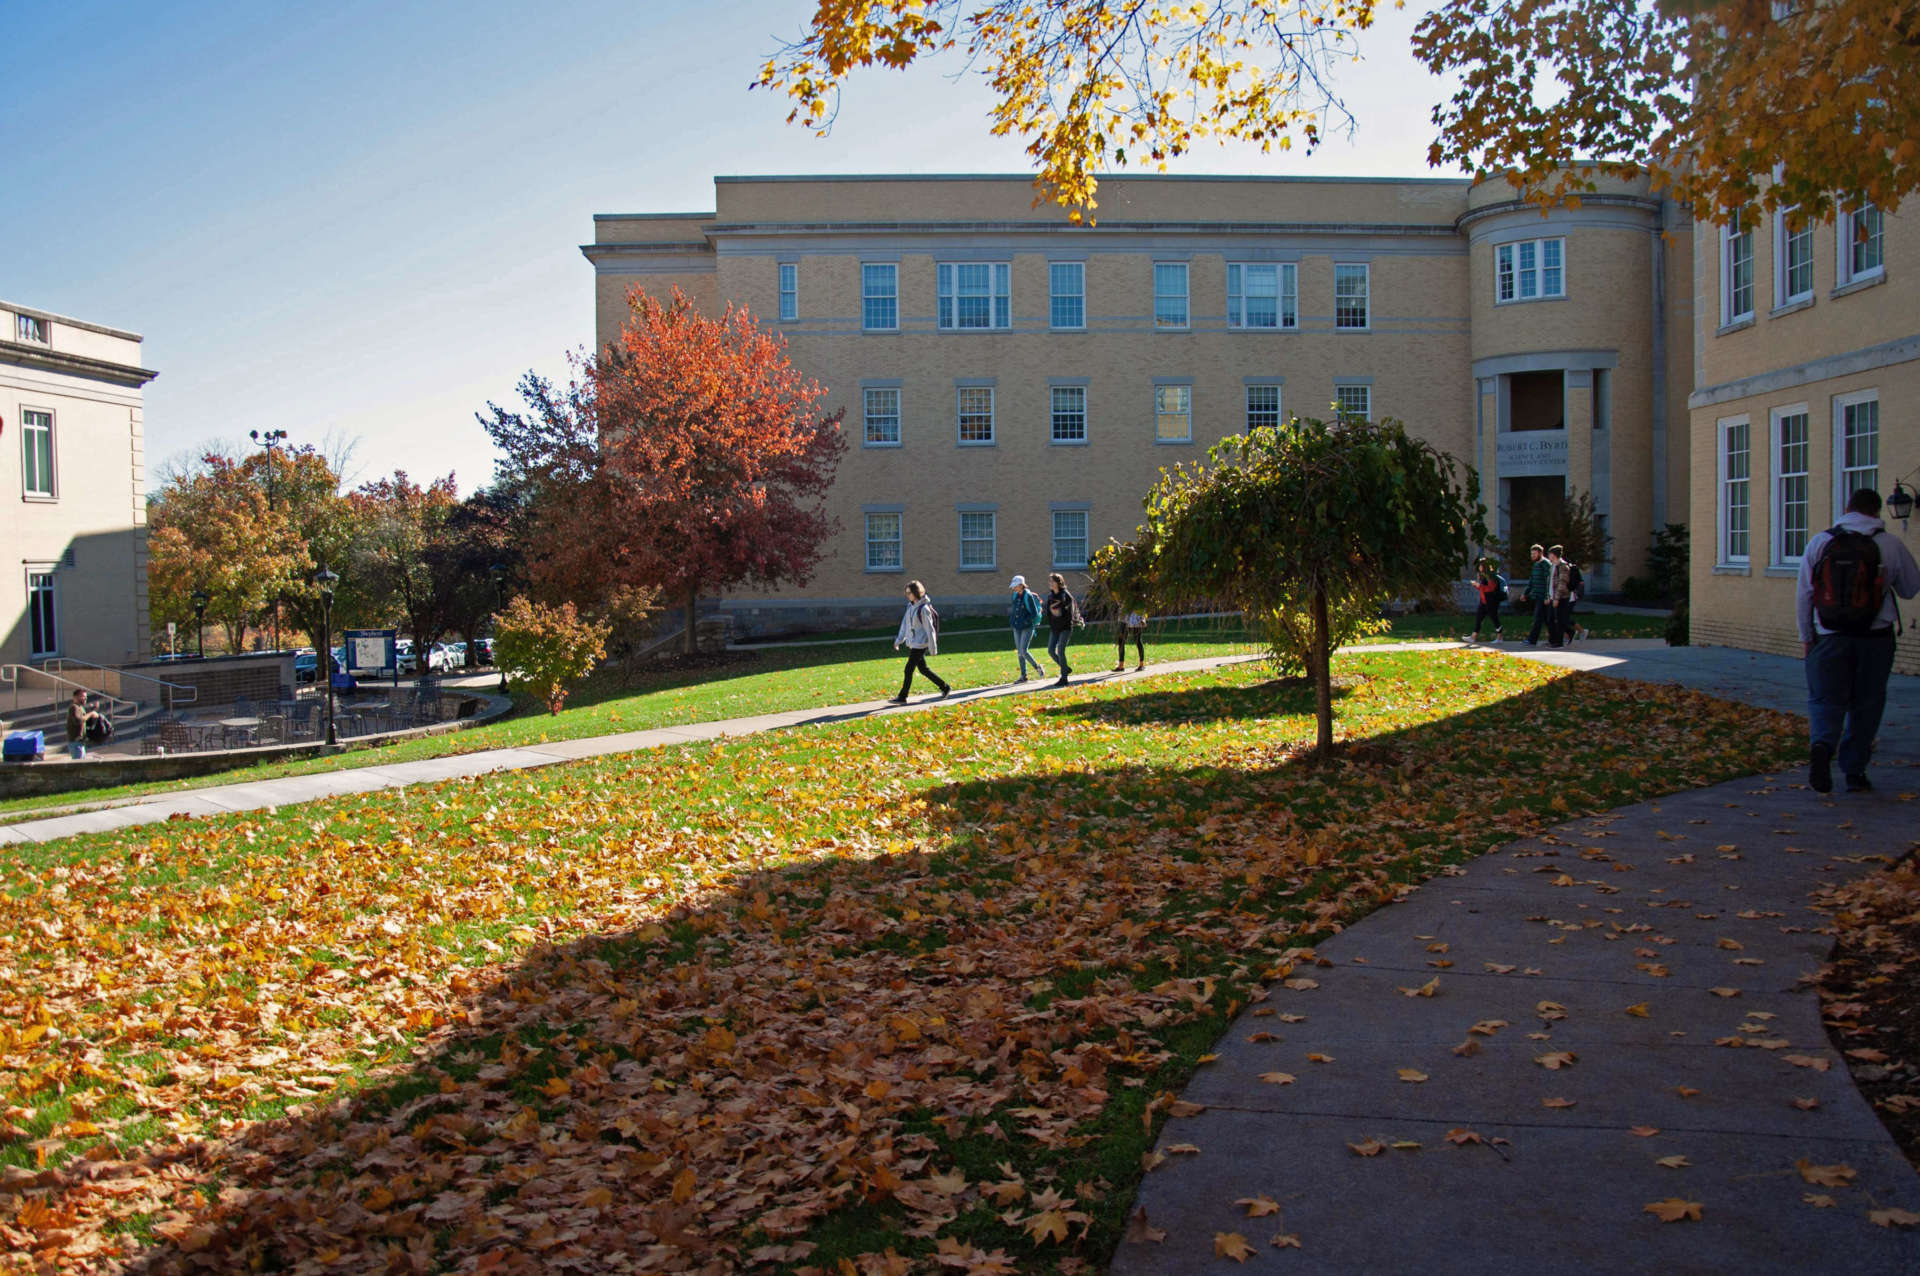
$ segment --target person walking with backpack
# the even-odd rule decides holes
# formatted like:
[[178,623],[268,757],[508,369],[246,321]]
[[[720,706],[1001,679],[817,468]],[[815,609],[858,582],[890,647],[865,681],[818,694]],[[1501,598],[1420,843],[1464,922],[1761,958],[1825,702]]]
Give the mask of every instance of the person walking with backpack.
[[1880,519],[1881,497],[1869,488],[1852,493],[1846,512],[1832,528],[1814,536],[1803,551],[1796,589],[1797,624],[1805,655],[1811,737],[1809,787],[1819,793],[1832,791],[1832,762],[1839,761],[1849,793],[1873,788],[1866,772],[1884,709],[1899,620],[1896,597],[1910,599],[1920,592],[1920,567],[1902,541],[1888,533]]
[[1563,626],[1565,645],[1572,646],[1576,638],[1583,639],[1587,636],[1587,630],[1574,619],[1574,609],[1584,594],[1584,577],[1580,564],[1568,556],[1569,582],[1570,589]]
[[1134,644],[1138,659],[1135,671],[1144,671],[1144,636],[1147,618],[1144,612],[1133,609],[1124,610],[1117,627],[1118,662],[1113,672],[1125,671],[1125,655],[1129,640]]
[[1044,667],[1028,653],[1034,632],[1040,621],[1042,610],[1038,595],[1028,588],[1024,575],[1014,575],[1008,587],[1013,591],[1009,606],[1009,620],[1014,636],[1019,661],[1017,682],[1028,682],[1027,666],[1031,665],[1036,675],[1044,673]]
[[1529,645],[1537,645],[1543,629],[1547,627],[1551,613],[1549,594],[1551,575],[1551,566],[1544,557],[1545,551],[1541,545],[1535,544],[1530,547],[1531,566],[1526,592],[1526,599],[1532,610],[1532,627],[1526,640]]
[[1570,561],[1565,558],[1563,546],[1555,545],[1548,548],[1550,610],[1548,620],[1549,645],[1555,649],[1570,642],[1574,570]]
[[925,657],[937,653],[939,617],[921,581],[913,579],[906,587],[907,604],[894,645],[895,651],[906,645],[909,652],[902,687],[898,695],[888,701],[892,704],[906,704],[916,668],[939,689],[939,699],[945,699],[951,692],[950,686],[929,668]]
[[1049,655],[1059,667],[1060,675],[1054,686],[1067,686],[1072,671],[1066,660],[1066,653],[1079,613],[1077,602],[1067,589],[1062,575],[1056,572],[1049,575],[1050,589],[1044,605],[1049,631]]
[[1474,583],[1479,599],[1470,640],[1478,642],[1482,623],[1491,620],[1493,640],[1497,642],[1503,637],[1499,609],[1509,599],[1505,580],[1496,570],[1491,559],[1482,559],[1478,565]]

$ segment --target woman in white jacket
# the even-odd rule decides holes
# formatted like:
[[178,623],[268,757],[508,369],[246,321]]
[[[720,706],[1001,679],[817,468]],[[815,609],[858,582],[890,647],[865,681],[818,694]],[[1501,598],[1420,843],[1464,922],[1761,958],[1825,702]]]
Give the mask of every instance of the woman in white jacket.
[[915,580],[908,582],[906,592],[907,604],[894,645],[896,651],[905,645],[909,652],[901,692],[888,703],[905,704],[916,668],[939,688],[939,698],[946,698],[951,692],[950,686],[929,668],[926,662],[928,654],[937,654],[938,614],[933,607],[922,582]]

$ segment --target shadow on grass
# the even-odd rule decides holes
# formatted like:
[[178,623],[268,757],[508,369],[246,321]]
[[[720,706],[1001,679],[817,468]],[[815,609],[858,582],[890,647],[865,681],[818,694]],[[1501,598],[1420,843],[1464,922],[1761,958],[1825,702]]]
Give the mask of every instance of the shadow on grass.
[[[1227,765],[1125,765],[986,776],[938,785],[911,800],[934,831],[932,851],[884,854],[876,842],[796,865],[719,876],[656,921],[531,951],[457,995],[428,1051],[370,1086],[193,1152],[157,1151],[134,1169],[189,1166],[209,1199],[166,1223],[138,1270],[726,1270],[928,1249],[938,1227],[1029,1270],[1072,1253],[1099,1264],[1111,1254],[1159,1121],[1154,1098],[1178,1087],[1287,947],[1392,897],[1396,887],[1566,816],[1742,773],[1738,747],[1645,730],[1648,717],[1691,704],[1684,694],[1569,679],[1375,739],[1376,748],[1327,767],[1300,766],[1283,740]],[[1101,705],[1155,723],[1246,719],[1277,708],[1269,690],[1253,687],[1170,696],[1150,691]],[[1072,1243],[1036,1242],[1025,1229],[1043,1189],[1078,1201]],[[53,1206],[130,1172],[100,1160],[46,1176]],[[1538,769],[1550,758],[1573,808],[1550,815],[1536,810]],[[1528,757],[1512,758],[1515,719],[1528,723]],[[1385,800],[1398,812],[1391,832],[1372,823]],[[665,872],[636,846],[635,874]]]
[[[1196,686],[1162,691],[1145,691],[1127,696],[1051,706],[1045,714],[1125,726],[1179,726],[1213,721],[1292,716],[1312,716],[1315,705],[1314,688],[1310,678],[1277,678],[1249,687]],[[1344,674],[1336,676],[1332,692],[1336,707],[1372,676]]]

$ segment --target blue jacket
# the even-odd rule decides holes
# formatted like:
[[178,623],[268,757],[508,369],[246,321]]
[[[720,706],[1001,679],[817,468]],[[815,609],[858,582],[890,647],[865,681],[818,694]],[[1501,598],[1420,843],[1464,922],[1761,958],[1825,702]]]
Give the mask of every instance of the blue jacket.
[[1037,626],[1041,613],[1041,607],[1038,596],[1030,589],[1011,596],[1009,608],[1009,617],[1010,625],[1014,630],[1029,629]]

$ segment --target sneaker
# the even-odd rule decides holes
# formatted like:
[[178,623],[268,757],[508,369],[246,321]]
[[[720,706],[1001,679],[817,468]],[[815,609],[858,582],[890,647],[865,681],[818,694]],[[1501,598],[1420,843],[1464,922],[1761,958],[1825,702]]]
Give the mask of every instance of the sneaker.
[[1829,793],[1832,787],[1831,762],[1834,748],[1829,744],[1817,742],[1812,745],[1809,775],[1809,784],[1813,791],[1820,793]]
[[1580,627],[1577,632],[1577,638],[1581,641],[1586,641],[1590,635],[1589,629],[1585,627]]
[[898,696],[887,699],[886,703],[892,705],[904,705],[908,702],[905,696]]
[[1113,672],[1124,672],[1126,667],[1123,663],[1116,665],[1112,671]]
[[1063,675],[1052,685],[1056,687],[1064,687],[1069,685],[1069,681],[1067,675]]
[[1029,681],[1029,679],[1023,672],[1015,681],[1018,683],[1025,683]]
[[942,687],[936,699],[943,700],[949,697],[951,693],[951,687]]
[[1135,666],[1135,671],[1138,672],[1144,671],[1145,666],[1143,662]]
[[1503,635],[1500,630],[1496,629],[1493,634],[1492,641],[1497,642],[1503,641]]
[[1867,792],[1872,791],[1874,786],[1865,774],[1847,774],[1845,778],[1845,788],[1847,792]]

